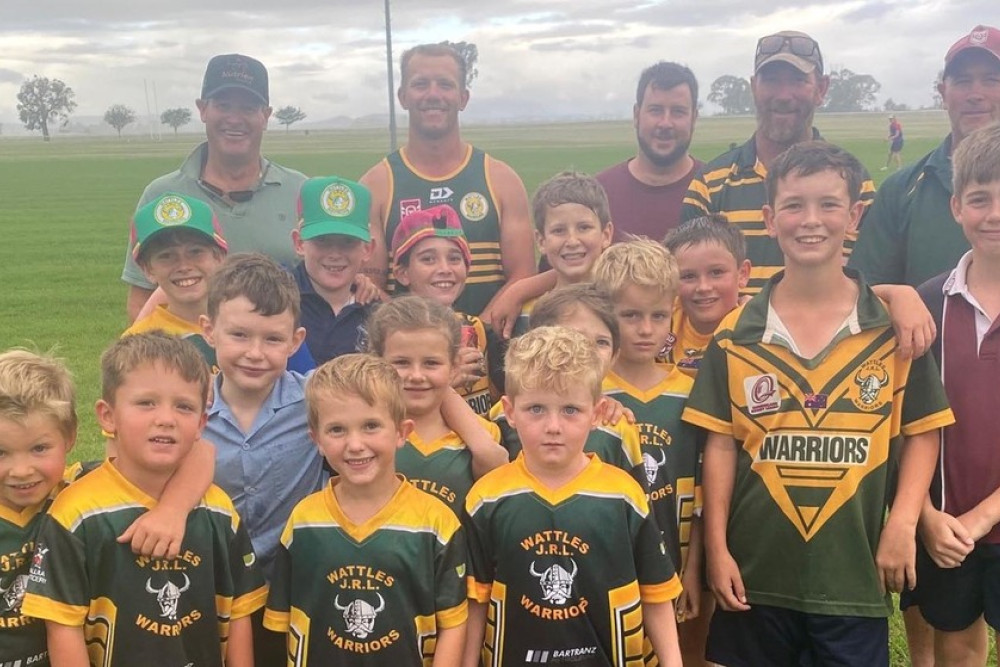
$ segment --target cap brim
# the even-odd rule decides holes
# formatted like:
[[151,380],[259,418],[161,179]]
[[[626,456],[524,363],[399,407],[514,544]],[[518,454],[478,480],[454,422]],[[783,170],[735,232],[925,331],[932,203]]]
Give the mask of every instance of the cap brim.
[[806,59],[791,53],[785,52],[781,52],[768,57],[756,66],[755,73],[758,73],[764,67],[769,64],[776,62],[784,62],[790,64],[800,71],[806,74],[814,72],[817,68],[816,64]]
[[353,225],[333,223],[328,221],[322,223],[309,225],[304,223],[300,232],[300,238],[304,240],[310,240],[320,236],[331,235],[339,235],[353,237],[365,242],[371,242],[371,235],[367,230],[363,230]]
[[137,259],[143,247],[148,246],[149,242],[162,233],[174,229],[181,229],[201,236],[209,240],[212,244],[221,249],[224,253],[228,253],[228,244],[220,236],[195,227],[166,227],[149,234],[144,238],[135,242],[132,247],[132,253],[133,259]]
[[264,104],[269,104],[269,101],[262,96],[259,92],[248,86],[235,83],[228,83],[217,87],[208,92],[204,95],[204,99],[210,99],[222,91],[229,89],[237,89],[244,90],[250,93]]
[[1000,61],[1000,54],[989,47],[984,45],[968,44],[951,54],[951,58],[947,62],[944,71],[945,76],[949,75],[956,60],[965,54],[973,50],[978,50],[983,51],[993,56],[996,60]]

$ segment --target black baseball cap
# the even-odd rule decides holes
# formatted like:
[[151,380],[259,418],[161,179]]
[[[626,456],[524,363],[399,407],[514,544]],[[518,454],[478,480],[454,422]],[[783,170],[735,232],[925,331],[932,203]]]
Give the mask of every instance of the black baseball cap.
[[204,77],[201,98],[205,101],[224,89],[237,88],[244,89],[258,97],[265,105],[269,104],[268,74],[266,69],[260,61],[242,54],[225,54],[213,57],[209,62]]

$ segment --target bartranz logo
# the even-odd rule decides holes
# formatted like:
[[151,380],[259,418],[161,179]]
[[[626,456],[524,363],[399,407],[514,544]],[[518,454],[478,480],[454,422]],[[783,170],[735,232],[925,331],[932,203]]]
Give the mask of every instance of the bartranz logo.
[[747,409],[751,416],[779,411],[781,399],[777,376],[771,372],[767,374],[751,376],[744,379],[744,387]]

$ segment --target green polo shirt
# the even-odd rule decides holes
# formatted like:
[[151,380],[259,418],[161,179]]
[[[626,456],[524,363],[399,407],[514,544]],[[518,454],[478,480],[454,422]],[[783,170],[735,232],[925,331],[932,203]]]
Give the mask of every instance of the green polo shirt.
[[[757,158],[754,134],[745,144],[721,155],[705,165],[700,173],[692,180],[684,200],[681,212],[681,222],[713,213],[723,213],[730,222],[738,226],[746,237],[747,255],[752,264],[750,280],[745,292],[751,294],[757,293],[767,281],[784,266],[784,258],[776,240],[769,237],[764,224],[762,208],[768,202],[766,184],[767,168]],[[860,197],[867,207],[873,200],[875,189],[870,176],[865,171]],[[855,238],[849,236],[845,242],[844,253],[850,255]],[[813,140],[823,140],[818,131],[813,127]]]
[[[137,209],[169,191],[201,199],[209,203],[218,218],[231,253],[254,251],[263,252],[290,270],[297,262],[290,235],[297,222],[297,204],[299,189],[306,178],[302,173],[280,166],[262,157],[262,177],[253,197],[249,201],[231,204],[209,190],[199,183],[203,165],[207,157],[207,142],[201,144],[187,157],[178,170],[157,178],[146,187],[137,205]],[[147,289],[155,288],[145,277],[132,258],[131,247],[127,247],[125,265],[121,277],[126,283]]]
[[861,271],[870,284],[906,284],[916,287],[932,277],[954,268],[970,246],[961,229],[954,219],[950,207],[952,192],[951,135],[949,135],[936,149],[918,161],[889,176],[881,186],[865,220],[848,265]]

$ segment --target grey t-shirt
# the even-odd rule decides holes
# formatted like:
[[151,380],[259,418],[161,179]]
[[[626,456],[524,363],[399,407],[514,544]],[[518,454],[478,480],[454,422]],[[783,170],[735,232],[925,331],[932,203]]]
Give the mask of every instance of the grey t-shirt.
[[[262,160],[262,179],[253,197],[247,202],[230,204],[199,183],[203,163],[206,156],[207,143],[202,143],[187,157],[178,170],[157,178],[146,187],[137,205],[137,210],[161,194],[172,192],[201,199],[209,203],[218,218],[231,253],[253,251],[263,252],[287,268],[292,268],[297,261],[290,234],[297,222],[297,205],[299,190],[306,177],[300,172],[283,167],[267,160]],[[147,289],[155,288],[145,277],[132,258],[131,248],[127,248],[125,265],[121,277],[124,282]]]

